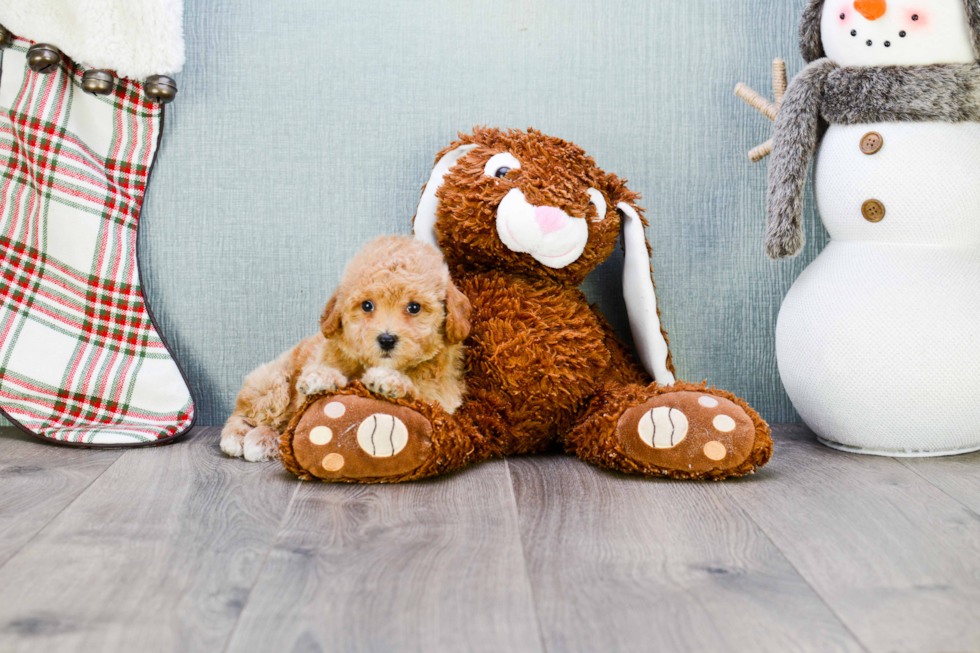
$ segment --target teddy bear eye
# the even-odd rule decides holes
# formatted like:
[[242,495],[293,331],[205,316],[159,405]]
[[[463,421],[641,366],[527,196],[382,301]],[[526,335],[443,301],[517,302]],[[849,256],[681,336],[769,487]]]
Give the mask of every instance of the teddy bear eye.
[[418,315],[421,311],[421,305],[416,302],[410,302],[407,307],[407,312],[412,315]]
[[484,169],[484,174],[489,177],[500,178],[504,177],[510,170],[520,169],[521,165],[519,161],[513,155],[508,152],[502,152],[494,155],[486,162]]
[[606,217],[607,207],[606,201],[601,192],[594,188],[590,188],[586,191],[590,198],[590,203],[596,207],[597,212],[597,216],[591,220],[595,222],[601,222]]
[[364,300],[361,305],[362,310],[366,313],[370,313],[375,310],[375,306],[372,301],[368,300]]

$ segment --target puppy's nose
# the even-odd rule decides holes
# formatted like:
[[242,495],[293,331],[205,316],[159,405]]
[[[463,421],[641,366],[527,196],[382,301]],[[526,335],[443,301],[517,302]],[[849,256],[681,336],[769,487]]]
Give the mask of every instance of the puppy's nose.
[[386,332],[381,334],[377,338],[377,340],[381,349],[386,352],[391,351],[396,345],[398,340],[398,336]]

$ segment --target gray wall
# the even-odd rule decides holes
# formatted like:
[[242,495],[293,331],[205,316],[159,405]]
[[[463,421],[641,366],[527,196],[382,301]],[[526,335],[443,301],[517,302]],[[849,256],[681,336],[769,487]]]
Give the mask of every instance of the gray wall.
[[[769,93],[769,63],[775,55],[788,59],[791,75],[801,67],[794,34],[803,0],[666,1],[634,0],[427,0],[423,2],[310,0],[187,0],[185,23],[188,56],[177,101],[168,108],[166,133],[143,213],[141,252],[145,288],[161,327],[192,381],[204,424],[219,424],[227,417],[243,375],[309,333],[348,256],[374,235],[408,232],[418,195],[435,155],[459,131],[477,124],[537,128],[580,144],[606,169],[626,177],[645,198],[661,305],[681,378],[708,381],[744,396],[773,422],[797,419],[779,383],[772,334],[779,303],[792,282],[826,240],[809,209],[809,246],[797,261],[771,263],[763,255],[765,164],[749,164],[746,150],[769,137],[770,123],[731,94],[738,80]],[[625,331],[624,307],[617,288],[618,260],[595,272],[586,289]]]

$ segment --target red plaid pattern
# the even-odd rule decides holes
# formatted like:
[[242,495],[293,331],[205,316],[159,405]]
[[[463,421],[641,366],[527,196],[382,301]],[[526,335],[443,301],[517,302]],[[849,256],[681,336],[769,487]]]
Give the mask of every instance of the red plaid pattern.
[[136,259],[137,225],[145,188],[162,128],[162,108],[144,100],[136,83],[120,79],[113,94],[102,97],[85,94],[81,88],[82,69],[66,58],[57,72],[42,76],[25,66],[29,42],[19,39],[2,53],[0,80],[0,407],[6,415],[36,435],[64,442],[91,444],[139,444],[173,437],[189,430],[195,414],[191,395],[180,371],[152,323],[141,290]]

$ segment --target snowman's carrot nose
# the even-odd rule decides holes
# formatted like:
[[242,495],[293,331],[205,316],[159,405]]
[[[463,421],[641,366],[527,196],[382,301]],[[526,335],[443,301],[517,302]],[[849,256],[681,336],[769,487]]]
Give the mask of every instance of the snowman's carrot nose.
[[869,21],[873,21],[881,17],[886,13],[887,5],[886,0],[855,0],[854,5],[855,10],[857,11]]

